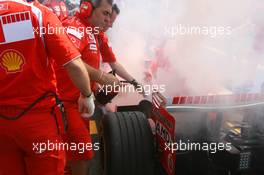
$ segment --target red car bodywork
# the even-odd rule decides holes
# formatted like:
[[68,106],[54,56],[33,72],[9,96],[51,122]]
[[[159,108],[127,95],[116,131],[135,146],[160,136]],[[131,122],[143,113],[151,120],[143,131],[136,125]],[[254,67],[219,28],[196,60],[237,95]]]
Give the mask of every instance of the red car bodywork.
[[238,109],[242,111],[247,107],[250,107],[255,105],[262,104],[264,100],[264,94],[259,94],[255,93],[247,94],[223,95],[217,95],[195,96],[181,96],[175,97],[171,99],[172,103],[168,105],[166,98],[159,93],[154,93],[152,100],[153,109],[151,118],[153,119],[156,125],[156,140],[158,149],[160,152],[159,159],[162,166],[168,175],[175,175],[176,157],[176,151],[168,150],[168,142],[175,143],[176,141],[176,130],[177,124],[176,118],[173,114],[169,112],[172,109],[211,109],[207,116],[213,120],[216,114],[213,110],[220,109]]

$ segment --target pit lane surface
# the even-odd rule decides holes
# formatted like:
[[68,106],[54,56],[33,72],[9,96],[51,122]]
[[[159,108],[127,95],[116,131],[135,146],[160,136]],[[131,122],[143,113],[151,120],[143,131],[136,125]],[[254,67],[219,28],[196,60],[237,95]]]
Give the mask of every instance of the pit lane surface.
[[[97,108],[96,108],[94,116],[93,116],[89,122],[89,126],[90,132],[93,142],[94,143],[99,143],[99,137],[98,132],[100,124],[101,118],[102,120],[103,113],[101,109]],[[90,164],[89,175],[99,175],[101,174],[100,155],[100,148],[98,151],[94,151],[94,155],[93,159],[92,159]],[[101,149],[101,146],[100,147]]]

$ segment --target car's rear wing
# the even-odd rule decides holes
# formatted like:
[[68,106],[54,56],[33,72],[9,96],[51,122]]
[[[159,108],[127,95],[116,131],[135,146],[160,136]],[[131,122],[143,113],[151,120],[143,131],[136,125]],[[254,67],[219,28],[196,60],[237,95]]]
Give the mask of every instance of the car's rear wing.
[[152,103],[155,109],[165,108],[168,112],[178,110],[182,111],[183,110],[208,110],[212,111],[225,110],[236,110],[252,108],[259,107],[257,108],[264,106],[264,93],[250,93],[242,94],[220,95],[215,95],[193,96],[179,96],[171,98],[167,98],[162,95],[161,93],[157,92],[156,92],[152,94]]
[[221,95],[216,95],[194,96],[181,96],[173,97],[170,104],[168,101],[162,94],[158,93],[153,93],[152,100],[153,105],[158,108],[161,107],[165,107],[168,111],[175,110],[218,110],[239,109],[243,109],[261,106],[264,105],[264,94],[262,93],[251,93],[243,94]]
[[174,97],[172,101],[172,105],[188,105],[192,104],[197,105],[232,105],[236,104],[236,105],[253,103],[260,102],[264,102],[264,94],[260,93],[248,93],[244,94],[240,94],[222,95],[215,95],[195,96],[182,96]]

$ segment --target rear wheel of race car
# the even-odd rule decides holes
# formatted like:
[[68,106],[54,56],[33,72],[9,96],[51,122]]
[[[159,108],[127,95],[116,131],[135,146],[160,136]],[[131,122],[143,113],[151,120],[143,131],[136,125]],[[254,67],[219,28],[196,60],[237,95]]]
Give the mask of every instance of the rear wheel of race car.
[[154,147],[153,136],[150,129],[148,122],[143,113],[139,112],[117,112],[115,113],[111,113],[107,115],[103,118],[102,124],[101,141],[101,156],[103,171],[103,175],[154,175]]

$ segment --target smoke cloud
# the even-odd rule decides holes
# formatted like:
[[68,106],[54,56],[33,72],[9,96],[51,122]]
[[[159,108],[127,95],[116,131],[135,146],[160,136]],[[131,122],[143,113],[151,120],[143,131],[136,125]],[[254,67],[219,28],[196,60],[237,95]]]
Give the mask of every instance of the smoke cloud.
[[255,79],[257,74],[263,74],[263,51],[257,48],[264,44],[264,38],[257,37],[262,32],[259,28],[264,29],[264,15],[257,13],[256,6],[259,11],[264,10],[264,4],[258,0],[235,0],[231,1],[225,0],[221,1],[201,0],[143,0],[139,1],[127,0],[116,1],[121,9],[121,12],[109,34],[112,45],[118,59],[139,81],[143,82],[143,73],[145,70],[145,60],[155,60],[155,51],[158,47],[163,51],[163,55],[169,60],[170,66],[165,68],[159,68],[157,74],[152,83],[166,85],[166,96],[184,95],[219,94],[225,94],[232,93],[233,87],[250,87],[255,85],[256,81]]

